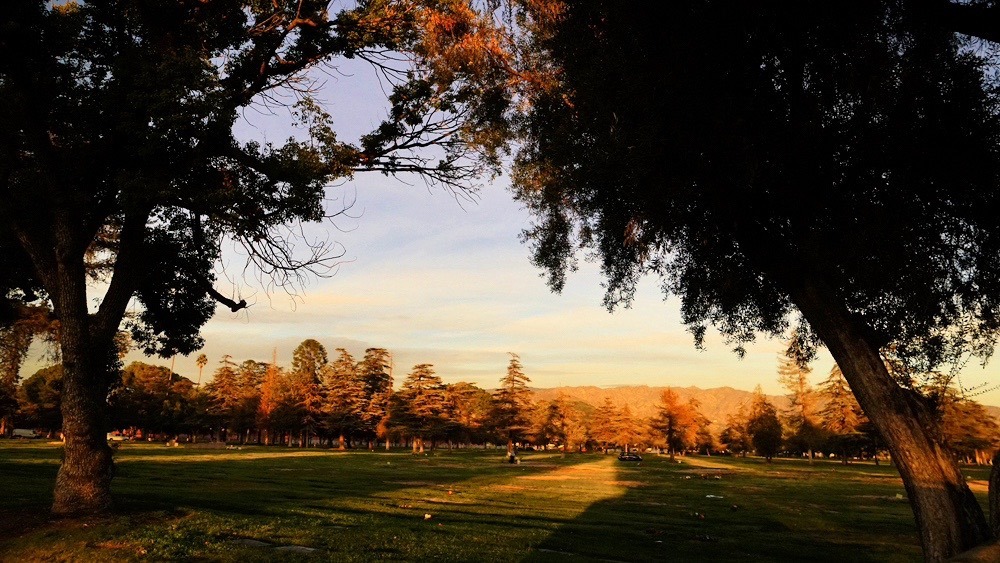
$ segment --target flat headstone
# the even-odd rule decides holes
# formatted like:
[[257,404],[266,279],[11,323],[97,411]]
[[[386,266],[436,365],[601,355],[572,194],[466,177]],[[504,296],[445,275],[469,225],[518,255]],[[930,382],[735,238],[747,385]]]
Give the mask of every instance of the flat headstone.
[[273,545],[266,542],[261,541],[252,539],[238,539],[233,541],[233,543],[246,546],[255,547],[270,547]]
[[283,552],[298,553],[311,553],[317,551],[316,549],[303,546],[291,545],[287,546],[283,546],[275,548],[275,551]]

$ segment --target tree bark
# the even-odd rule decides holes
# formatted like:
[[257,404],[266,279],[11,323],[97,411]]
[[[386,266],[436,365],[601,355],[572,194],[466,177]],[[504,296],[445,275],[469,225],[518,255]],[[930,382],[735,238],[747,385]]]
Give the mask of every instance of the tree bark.
[[988,491],[989,521],[991,533],[994,539],[1000,540],[1000,450],[997,450],[992,461],[992,466],[989,478]]
[[61,401],[64,443],[63,459],[56,479],[52,512],[57,515],[66,516],[107,512],[112,506],[111,485],[113,470],[112,451],[106,440],[106,402],[110,379],[103,351],[110,354],[112,341],[102,342],[91,333],[87,309],[84,267],[81,259],[78,263],[72,260],[60,260],[58,292],[53,297],[56,313],[60,321],[60,341],[63,364],[63,387]]
[[929,561],[941,561],[981,544],[990,538],[990,530],[982,511],[960,472],[954,456],[942,446],[936,431],[936,424],[923,400],[913,392],[900,387],[888,372],[877,348],[868,341],[831,289],[822,282],[800,278],[801,283],[789,289],[791,298],[830,351],[843,373],[860,405],[887,444],[906,488],[919,531],[925,559]]

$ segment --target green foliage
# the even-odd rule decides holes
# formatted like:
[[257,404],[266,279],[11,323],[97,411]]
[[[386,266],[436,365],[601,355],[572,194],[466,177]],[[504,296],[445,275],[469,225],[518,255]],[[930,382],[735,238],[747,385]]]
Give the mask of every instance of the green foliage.
[[61,364],[41,369],[24,380],[18,389],[17,397],[20,409],[19,414],[23,425],[28,427],[45,429],[51,432],[56,432],[62,427],[61,404],[63,370]]
[[758,386],[755,390],[749,409],[746,429],[757,455],[764,456],[769,462],[778,453],[782,444],[782,427],[778,418],[777,409],[765,397]]
[[493,425],[499,432],[501,437],[508,442],[508,449],[515,443],[526,438],[531,425],[530,416],[532,405],[531,392],[528,386],[530,379],[523,373],[523,367],[517,354],[510,353],[511,358],[509,362],[506,375],[500,381],[500,386],[494,393],[494,400]]

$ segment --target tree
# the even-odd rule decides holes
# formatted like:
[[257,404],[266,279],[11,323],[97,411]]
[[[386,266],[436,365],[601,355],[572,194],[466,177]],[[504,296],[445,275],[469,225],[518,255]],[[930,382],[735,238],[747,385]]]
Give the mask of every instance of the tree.
[[526,438],[531,426],[530,415],[532,403],[532,394],[527,385],[531,380],[524,374],[519,356],[514,353],[509,353],[511,357],[509,362],[506,376],[500,380],[501,385],[494,393],[494,407],[493,424],[507,443],[507,456],[513,456],[516,452],[515,444]]
[[533,246],[535,263],[549,271],[552,288],[560,290],[581,246],[594,251],[606,275],[607,307],[629,303],[641,275],[659,275],[664,289],[680,298],[683,318],[701,345],[708,325],[716,326],[737,350],[760,334],[784,335],[792,318],[809,344],[823,343],[832,354],[863,409],[885,439],[905,483],[927,559],[945,559],[989,538],[985,517],[952,458],[936,436],[930,406],[888,372],[879,353],[892,345],[916,374],[970,352],[988,356],[998,329],[1000,228],[985,210],[998,207],[998,98],[984,59],[917,9],[929,3],[875,2],[846,9],[834,2],[793,9],[784,6],[703,1],[672,5],[662,17],[645,18],[612,2],[524,2],[523,33],[521,97],[498,122],[501,130],[516,129],[520,146],[513,175],[516,191],[537,218],[525,237]]
[[637,444],[643,438],[643,425],[633,415],[629,405],[626,404],[617,414],[613,426],[616,430],[616,437],[615,442],[623,446],[625,453],[629,452],[631,447]]
[[308,339],[300,343],[293,353],[292,370],[288,379],[290,396],[294,398],[291,407],[299,412],[295,425],[303,428],[303,435],[299,443],[303,446],[308,444],[312,434],[316,432],[322,415],[324,396],[322,386],[322,371],[328,363],[328,357],[325,347],[314,339]]
[[618,431],[615,425],[618,419],[618,410],[612,402],[610,397],[605,397],[603,404],[595,411],[590,423],[592,439],[596,441],[605,453],[607,453],[608,448],[614,446],[618,437]]
[[270,445],[274,440],[277,415],[285,394],[286,387],[282,370],[273,362],[267,366],[264,378],[260,385],[260,391],[257,412],[257,426],[263,430],[264,434],[263,444]]
[[347,439],[361,424],[363,415],[364,383],[359,376],[356,363],[352,355],[345,349],[337,348],[338,356],[332,363],[324,367],[322,371],[323,399],[321,408],[322,414],[321,426],[331,437],[336,436],[338,440],[338,447],[343,450],[347,448]]
[[425,449],[425,440],[440,436],[445,424],[444,413],[444,386],[440,378],[434,372],[432,364],[417,364],[404,381],[399,392],[393,395],[390,407],[391,424],[399,432],[411,438],[413,453],[423,453]]
[[[301,253],[289,237],[300,222],[321,221],[338,212],[324,210],[324,188],[333,180],[361,171],[415,173],[457,189],[479,169],[465,158],[459,137],[477,135],[473,121],[462,127],[468,81],[463,79],[485,56],[474,56],[492,27],[462,2],[365,2],[330,14],[327,0],[123,1],[53,2],[21,0],[10,6],[0,26],[0,163],[0,246],[11,269],[0,274],[0,309],[7,318],[13,302],[49,304],[60,322],[60,345],[64,371],[64,457],[56,481],[53,510],[60,514],[101,512],[111,506],[112,457],[105,439],[106,397],[118,368],[112,342],[133,302],[139,303],[138,314],[127,323],[140,349],[166,357],[194,352],[203,344],[198,332],[220,303],[237,312],[247,301],[225,296],[213,286],[224,240],[243,246],[253,270],[285,287],[307,275],[327,272],[338,256],[325,242],[308,241]],[[387,119],[355,146],[337,140],[331,116],[311,97],[310,69],[339,57],[367,61],[391,86]],[[278,102],[290,98],[304,138],[279,145],[236,140],[232,128],[245,107]],[[106,289],[93,311],[88,291]],[[446,62],[463,59],[464,70]],[[424,62],[408,64],[418,54]]]
[[747,412],[747,405],[744,403],[739,406],[737,412],[727,415],[726,425],[720,436],[720,442],[731,452],[745,457],[747,451],[749,451],[753,446],[749,432],[748,427],[749,420]]
[[57,364],[40,370],[23,381],[18,389],[19,416],[23,424],[31,428],[45,429],[50,436],[59,430],[62,426],[61,406],[63,391],[63,367]]
[[772,459],[778,452],[782,443],[782,428],[778,417],[776,408],[764,395],[758,385],[754,392],[749,408],[747,424],[747,432],[757,455],[764,457],[769,464]]
[[358,375],[363,384],[363,401],[361,419],[361,431],[372,440],[379,437],[379,429],[388,416],[389,401],[392,394],[391,355],[385,348],[367,348],[363,359],[358,366]]
[[953,389],[948,389],[940,400],[938,411],[940,415],[942,431],[945,441],[954,453],[965,461],[978,464],[988,462],[988,452],[994,452],[1000,444],[1000,426],[981,404],[967,397],[961,395]]
[[196,386],[200,388],[201,384],[202,374],[204,368],[208,363],[208,359],[206,355],[202,353],[197,356],[196,360],[196,364],[199,370],[198,377],[198,381]]
[[785,422],[790,431],[787,441],[792,450],[808,453],[809,461],[813,462],[814,450],[822,444],[825,438],[821,430],[817,414],[817,401],[808,377],[811,372],[809,367],[798,362],[794,356],[793,351],[790,350],[779,357],[778,380],[789,392],[789,406],[785,413]]
[[652,423],[652,427],[663,436],[671,461],[677,451],[684,451],[695,443],[696,427],[698,416],[697,409],[690,403],[682,403],[678,395],[672,389],[668,388],[661,393],[660,402],[657,406],[657,414]]

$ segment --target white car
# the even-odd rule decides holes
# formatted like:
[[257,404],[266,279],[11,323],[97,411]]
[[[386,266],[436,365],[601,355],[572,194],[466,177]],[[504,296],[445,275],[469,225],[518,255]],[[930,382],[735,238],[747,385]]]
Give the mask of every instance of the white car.
[[12,433],[11,437],[17,439],[32,439],[41,438],[42,436],[34,430],[30,429],[14,429]]
[[131,439],[130,437],[117,433],[112,432],[107,434],[107,440],[115,442],[120,441],[127,441]]

